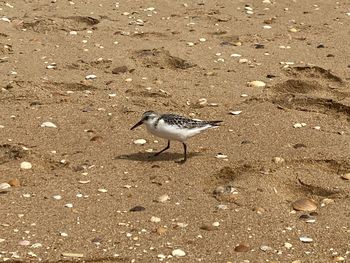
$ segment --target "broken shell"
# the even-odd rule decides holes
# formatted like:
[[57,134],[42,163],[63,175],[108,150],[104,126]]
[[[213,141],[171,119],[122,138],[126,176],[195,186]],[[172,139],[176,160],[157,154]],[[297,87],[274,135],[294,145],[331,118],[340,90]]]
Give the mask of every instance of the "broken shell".
[[239,111],[230,111],[229,113],[232,115],[239,115],[242,111],[237,110]]
[[45,122],[41,124],[41,127],[53,128],[57,128],[57,127],[54,123],[50,122]]
[[11,185],[7,183],[1,183],[0,186],[0,193],[2,193],[10,191]]
[[24,163],[23,161],[20,165],[20,168],[24,170],[27,170],[32,168],[32,164],[29,162],[24,161]]
[[147,141],[144,139],[136,139],[138,140],[134,140],[134,144],[139,145],[144,145]]
[[317,204],[314,200],[307,198],[301,198],[294,202],[293,203],[292,205],[295,210],[300,211],[313,211],[317,209]]
[[89,75],[88,75],[84,78],[88,80],[91,79],[95,79],[98,77],[95,75],[91,74]]
[[248,82],[248,86],[251,87],[262,88],[266,86],[266,83],[262,81],[257,81],[259,80],[255,81]]
[[345,173],[347,174],[344,174],[340,177],[345,180],[350,180],[350,173]]
[[313,242],[313,239],[309,237],[305,236],[303,236],[298,239],[304,243],[309,243]]

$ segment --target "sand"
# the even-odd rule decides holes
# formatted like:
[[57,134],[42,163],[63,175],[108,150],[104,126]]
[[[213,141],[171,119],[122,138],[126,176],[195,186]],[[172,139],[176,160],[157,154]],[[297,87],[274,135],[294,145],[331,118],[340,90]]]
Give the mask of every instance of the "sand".
[[[350,181],[341,178],[350,171],[349,129],[350,107],[350,6],[348,1],[228,1],[119,1],[93,0],[51,1],[0,1],[0,70],[1,76],[0,109],[0,182],[13,184],[0,193],[0,261],[17,262],[322,262],[345,261],[349,259],[350,244],[349,199]],[[155,158],[150,153],[166,147],[166,141],[152,136],[143,127],[129,131],[146,110],[175,113],[194,118],[224,121],[220,128],[208,131],[188,141],[189,158],[185,164],[176,163],[182,156],[182,143],[173,142],[170,150]],[[292,203],[301,198],[313,199],[317,205],[316,211],[294,211]],[[145,145],[133,144],[135,139],[146,139]],[[255,86],[253,81],[262,81],[266,86]],[[21,162],[29,162],[31,166],[21,166]]]

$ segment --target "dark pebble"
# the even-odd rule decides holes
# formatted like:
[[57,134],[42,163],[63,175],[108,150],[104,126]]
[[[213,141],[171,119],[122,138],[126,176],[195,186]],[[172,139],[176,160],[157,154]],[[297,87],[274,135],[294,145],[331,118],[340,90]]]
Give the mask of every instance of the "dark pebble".
[[138,212],[146,210],[145,209],[145,207],[141,206],[136,206],[132,208],[128,211],[133,212]]

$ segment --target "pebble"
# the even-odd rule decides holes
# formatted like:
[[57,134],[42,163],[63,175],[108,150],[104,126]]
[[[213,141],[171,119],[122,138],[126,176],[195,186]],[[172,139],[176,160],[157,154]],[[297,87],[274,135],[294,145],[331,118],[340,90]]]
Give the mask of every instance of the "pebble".
[[220,204],[216,206],[217,209],[222,210],[227,210],[228,208],[228,206],[224,204]]
[[212,231],[217,230],[217,227],[212,225],[213,224],[205,224],[199,227],[201,228],[199,229],[207,231]]
[[213,221],[212,226],[217,227],[221,226],[220,225],[220,223],[218,222],[214,222]]
[[264,25],[263,28],[266,29],[271,29],[272,27],[268,25]]
[[172,256],[177,257],[181,257],[186,255],[186,254],[183,250],[179,249],[176,249],[172,251]]
[[346,173],[342,175],[341,178],[345,180],[350,180],[350,173]]
[[234,251],[239,252],[248,252],[250,249],[249,245],[245,244],[240,244],[234,248]]
[[85,76],[85,79],[90,80],[91,79],[95,79],[98,77],[95,75],[92,74]]
[[20,168],[24,170],[27,170],[32,168],[32,164],[29,162],[24,161],[24,163],[23,161],[20,165]]
[[289,31],[293,33],[299,32],[298,31],[298,29],[294,28],[290,28]]
[[345,261],[345,258],[341,256],[337,256],[332,259],[336,262],[342,261]]
[[57,128],[57,127],[54,123],[50,122],[43,122],[41,125],[41,127],[53,128]]
[[275,157],[271,160],[276,164],[280,164],[285,162],[284,158],[280,157]]
[[261,247],[260,245],[260,250],[264,251],[264,252],[272,250],[272,248],[266,245],[262,245]]
[[162,220],[158,217],[152,216],[150,220],[150,221],[154,223],[158,223]]
[[70,208],[74,207],[73,206],[73,204],[69,203],[65,204],[65,207]]
[[11,185],[7,183],[0,183],[0,193],[4,193],[10,191],[11,187]]
[[301,236],[300,238],[299,236],[299,240],[303,242],[304,243],[309,243],[313,242],[313,239],[309,237],[305,236]]
[[305,215],[302,215],[298,218],[301,220],[305,221],[307,223],[314,223],[316,222],[316,218],[313,216],[308,215],[304,214]]
[[61,200],[62,198],[62,196],[60,195],[55,195],[52,197],[56,200]]
[[292,203],[293,209],[297,210],[298,211],[313,211],[317,209],[317,204],[314,200],[307,198],[301,198]]
[[56,63],[52,63],[48,65],[45,67],[48,69],[54,69],[58,66],[57,65]]
[[230,57],[233,57],[238,58],[242,56],[242,55],[234,53],[235,54],[231,54]]
[[136,206],[132,208],[128,211],[133,212],[138,212],[146,210],[145,209],[145,207],[141,206]]
[[128,72],[128,67],[126,66],[121,66],[117,67],[112,70],[112,74],[119,74]]
[[98,192],[104,193],[109,192],[107,191],[109,190],[105,189],[100,188],[99,190],[98,188]]
[[288,249],[292,248],[292,244],[287,242],[285,242],[284,245],[284,247]]
[[248,82],[248,85],[249,87],[262,88],[266,86],[266,83],[262,81],[257,80],[255,81]]
[[8,181],[8,184],[13,187],[20,187],[21,185],[20,181],[17,179],[12,179]]
[[70,257],[79,258],[83,257],[83,254],[79,253],[73,253],[67,252],[63,252],[61,255],[64,257]]
[[132,142],[137,145],[142,145],[146,144],[147,141],[144,139],[137,139]]
[[206,42],[206,39],[204,38],[200,38],[199,41],[202,42]]
[[188,42],[187,45],[189,46],[193,46],[196,45],[192,42]]
[[159,196],[156,201],[162,203],[163,203],[170,199],[170,197],[166,194]]
[[166,233],[167,232],[167,228],[162,227],[158,227],[160,228],[157,228],[156,232],[158,233],[156,234],[162,235]]
[[232,115],[238,115],[243,112],[241,111],[237,110],[239,111],[230,111],[229,113]]
[[26,246],[30,245],[30,241],[26,240],[22,240],[17,243],[22,246]]
[[304,123],[296,123],[292,126],[295,128],[301,128],[306,126],[308,124]]
[[238,62],[242,64],[247,63],[248,63],[249,60],[245,58],[241,58],[241,60],[240,58]]

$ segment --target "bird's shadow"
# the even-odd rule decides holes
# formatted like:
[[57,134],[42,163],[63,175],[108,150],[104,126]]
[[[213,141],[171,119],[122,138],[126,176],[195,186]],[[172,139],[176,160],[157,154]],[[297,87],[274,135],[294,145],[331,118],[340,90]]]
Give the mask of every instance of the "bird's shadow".
[[[170,152],[162,153],[158,156],[154,156],[155,153],[151,153],[139,152],[138,153],[126,154],[119,155],[114,158],[114,159],[136,161],[147,162],[168,161],[173,161],[178,162],[178,161],[183,159],[183,154],[179,153]],[[200,153],[188,153],[187,155],[187,159],[200,155]]]

